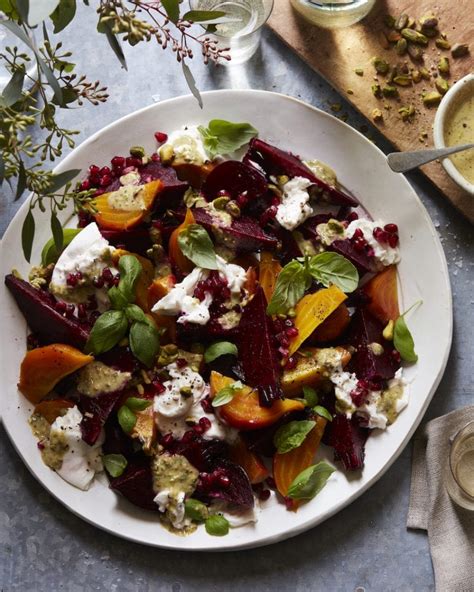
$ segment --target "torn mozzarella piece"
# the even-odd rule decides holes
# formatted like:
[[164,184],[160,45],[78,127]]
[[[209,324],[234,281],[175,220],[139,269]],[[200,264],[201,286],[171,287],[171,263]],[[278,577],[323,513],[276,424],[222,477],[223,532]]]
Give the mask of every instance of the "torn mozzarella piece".
[[358,228],[362,231],[364,238],[368,244],[374,251],[374,257],[381,267],[396,264],[400,261],[400,251],[398,247],[391,247],[387,244],[381,244],[373,237],[373,232],[376,227],[383,227],[385,223],[379,220],[375,221],[360,218],[351,222],[346,230],[345,236],[350,239]]
[[283,185],[283,193],[282,200],[277,209],[276,218],[280,225],[291,231],[298,227],[302,223],[313,214],[313,209],[310,203],[310,196],[307,189],[313,184],[308,179],[301,177],[295,177]]

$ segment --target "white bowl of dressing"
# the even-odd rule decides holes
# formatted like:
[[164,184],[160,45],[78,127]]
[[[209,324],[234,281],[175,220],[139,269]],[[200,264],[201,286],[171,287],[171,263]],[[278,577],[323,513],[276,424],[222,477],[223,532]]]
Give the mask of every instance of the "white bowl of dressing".
[[[452,87],[444,96],[439,106],[435,117],[433,130],[435,147],[440,148],[471,143],[474,143],[474,74],[470,74],[455,83]],[[443,166],[450,177],[462,188],[467,192],[474,196],[474,149],[470,149],[448,157],[442,161]]]

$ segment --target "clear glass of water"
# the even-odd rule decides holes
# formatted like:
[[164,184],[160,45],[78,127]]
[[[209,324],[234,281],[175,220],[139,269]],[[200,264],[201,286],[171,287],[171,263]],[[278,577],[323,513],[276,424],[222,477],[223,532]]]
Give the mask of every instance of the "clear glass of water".
[[262,27],[268,19],[273,9],[273,0],[190,0],[190,7],[194,10],[201,10],[224,11],[226,15],[221,23],[216,25],[215,33],[208,35],[217,41],[219,47],[229,48],[230,61],[222,60],[222,64],[230,65],[243,63],[249,59],[257,50],[260,40]]
[[293,7],[305,18],[312,23],[323,28],[336,28],[349,26],[359,21],[367,15],[374,5],[376,0],[290,0]]
[[458,432],[452,440],[449,459],[448,466],[446,470],[446,485],[448,492],[455,503],[464,508],[470,510],[474,510],[474,422],[470,422]]

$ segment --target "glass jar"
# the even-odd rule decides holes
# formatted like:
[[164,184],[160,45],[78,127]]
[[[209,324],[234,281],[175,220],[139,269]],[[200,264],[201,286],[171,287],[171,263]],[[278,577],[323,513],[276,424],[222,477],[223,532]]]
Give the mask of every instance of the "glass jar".
[[474,510],[474,421],[469,423],[458,432],[452,440],[445,478],[447,491],[454,502],[465,509]]
[[370,11],[373,7],[376,0],[291,0],[292,6],[307,20],[313,24],[323,28],[336,28],[349,26],[363,19]]

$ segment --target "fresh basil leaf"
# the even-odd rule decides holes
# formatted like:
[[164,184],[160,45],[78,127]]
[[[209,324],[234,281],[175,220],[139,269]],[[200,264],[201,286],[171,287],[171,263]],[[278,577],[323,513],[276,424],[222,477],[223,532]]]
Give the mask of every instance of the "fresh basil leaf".
[[238,356],[238,349],[236,345],[230,342],[226,341],[221,341],[213,344],[207,348],[204,354],[204,359],[206,363],[210,363],[219,357],[225,355],[229,355]]
[[230,525],[228,521],[224,516],[217,514],[208,517],[205,522],[205,529],[208,534],[214,536],[224,536],[228,534]]
[[271,315],[278,314],[283,314],[296,305],[299,300],[303,297],[307,284],[307,275],[304,266],[299,262],[294,260],[283,267],[278,276],[274,291],[270,302],[267,307],[267,314]]
[[335,471],[335,468],[324,461],[318,463],[309,467],[301,472],[293,481],[290,485],[287,494],[291,499],[304,500],[311,500],[322,490],[331,474]]
[[395,322],[394,327],[393,342],[396,349],[400,354],[401,358],[405,361],[411,363],[417,362],[418,356],[415,351],[414,342],[413,338],[409,330],[403,315],[401,315]]
[[318,405],[317,405],[313,407],[312,411],[318,415],[322,417],[331,422],[333,419],[332,415],[329,412],[325,407]]
[[190,10],[183,15],[182,19],[195,23],[199,22],[203,22],[215,20],[220,18],[226,16],[226,12],[222,11],[218,11],[194,10]]
[[58,219],[56,213],[52,211],[51,216],[50,224],[56,251],[58,252],[62,252],[64,238],[62,225]]
[[23,223],[21,236],[23,253],[27,262],[30,262],[35,231],[35,220],[30,209],[27,214]]
[[[111,305],[113,309],[121,311],[128,306],[128,300],[119,289],[115,286],[114,286],[108,290],[108,295]],[[128,314],[127,317],[128,319]]]
[[152,401],[150,400],[140,398],[136,397],[130,397],[126,400],[125,404],[130,410],[135,411],[142,411],[146,409],[151,405]]
[[105,352],[113,348],[126,334],[128,327],[128,323],[125,314],[119,310],[111,310],[103,313],[96,321],[92,329],[86,345],[86,350],[97,355]]
[[273,438],[273,442],[279,454],[283,454],[301,446],[309,433],[313,429],[316,424],[316,422],[312,420],[295,420],[278,428]]
[[159,332],[151,323],[134,322],[130,329],[129,339],[131,351],[135,357],[148,367],[152,367],[158,354],[160,345]]
[[126,405],[122,405],[119,409],[117,413],[119,423],[122,429],[126,433],[130,433],[133,429],[135,425],[137,420],[135,414]]
[[161,3],[166,12],[169,19],[174,23],[178,22],[179,16],[179,0],[161,0]]
[[[54,238],[52,238],[47,241],[42,250],[41,257],[41,265],[46,266],[57,261],[61,253],[57,251],[55,243]],[[66,228],[63,231],[63,243],[61,251],[68,246],[73,239],[82,229]]]
[[135,287],[140,275],[142,271],[142,267],[138,259],[132,255],[123,255],[119,260],[118,266],[120,274],[120,280],[118,288],[129,302],[133,302],[135,298]]
[[128,463],[125,457],[121,454],[108,454],[102,456],[103,465],[111,477],[115,478],[121,476],[126,468]]
[[236,391],[242,389],[244,385],[240,381],[236,381],[228,386],[221,389],[215,396],[212,401],[212,406],[217,407],[222,406],[232,401]]
[[146,316],[142,309],[138,305],[132,304],[128,304],[125,309],[125,312],[129,321],[131,322],[135,321],[138,322],[147,323],[149,319]]
[[213,243],[206,230],[201,226],[197,224],[191,224],[182,230],[178,237],[178,245],[184,255],[194,263],[195,265],[205,269],[214,270],[218,269],[216,256]]
[[193,95],[196,99],[201,109],[203,108],[203,102],[202,97],[199,90],[196,85],[194,77],[190,69],[186,63],[182,60],[182,68],[184,77],[189,89]]
[[319,282],[327,287],[331,284],[335,285],[345,293],[351,293],[358,287],[359,281],[359,275],[355,266],[347,259],[338,253],[328,252],[324,252],[312,257],[309,262],[309,270],[312,276]]
[[258,131],[250,123],[235,123],[218,119],[214,119],[209,122],[207,128],[200,125],[198,129],[202,135],[204,146],[212,158],[217,154],[228,154],[234,152],[249,142],[254,137],[258,135]]
[[317,393],[316,390],[310,387],[303,387],[303,393],[305,402],[308,407],[313,407],[317,405],[319,398]]
[[51,19],[54,25],[54,33],[56,34],[63,30],[74,18],[76,11],[76,0],[60,0],[59,4],[55,10],[50,16]]
[[22,96],[22,92],[25,75],[26,73],[25,68],[22,68],[15,71],[12,76],[8,83],[5,87],[1,95],[0,99],[2,103],[5,107],[10,107],[20,100]]
[[15,201],[19,200],[23,194],[26,188],[26,182],[27,182],[25,166],[22,160],[20,160],[18,173],[17,184],[14,200]]
[[74,179],[81,171],[81,169],[71,169],[58,174],[53,174],[50,182],[46,190],[47,193],[55,193],[65,185]]

